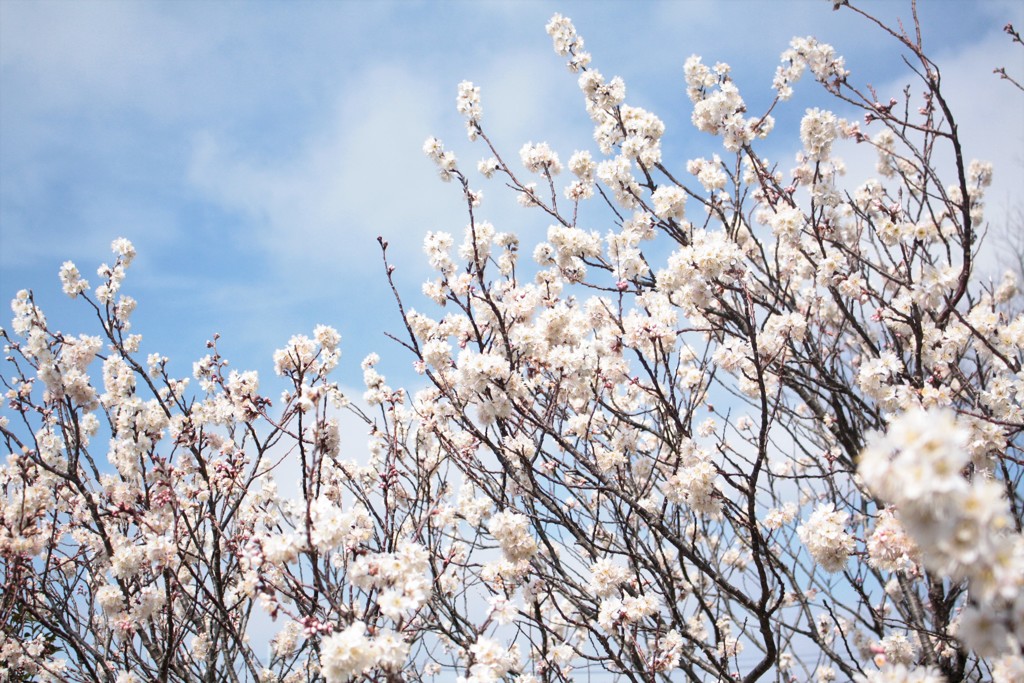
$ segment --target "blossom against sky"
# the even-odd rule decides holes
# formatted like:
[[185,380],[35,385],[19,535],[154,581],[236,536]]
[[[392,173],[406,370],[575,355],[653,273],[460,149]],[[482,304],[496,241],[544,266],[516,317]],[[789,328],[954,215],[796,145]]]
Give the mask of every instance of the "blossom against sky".
[[[376,235],[389,239],[400,285],[415,298],[427,269],[420,247],[428,229],[461,233],[466,221],[458,190],[440,183],[421,146],[428,135],[438,135],[472,168],[485,151],[470,146],[454,107],[457,83],[468,79],[481,88],[485,129],[512,161],[523,143],[546,141],[566,159],[577,148],[596,150],[575,78],[553,53],[543,26],[555,11],[572,17],[602,73],[625,78],[628,102],[651,109],[665,121],[667,165],[682,167],[688,158],[722,151],[691,125],[681,66],[691,54],[730,63],[740,90],[754,111],[768,106],[777,58],[793,36],[813,35],[836,46],[857,82],[875,84],[884,99],[910,82],[895,44],[851,12],[832,12],[829,2],[674,2],[670,3],[424,2],[84,2],[0,2],[0,299],[28,287],[57,320],[71,304],[61,292],[57,272],[63,260],[74,259],[88,279],[118,236],[130,237],[140,254],[125,289],[141,302],[134,323],[144,336],[143,351],[167,354],[184,375],[215,331],[236,367],[269,371],[271,353],[295,333],[308,333],[321,321],[343,332],[342,379],[358,385],[358,359],[373,349],[401,360],[401,350],[381,334],[400,326],[380,262]],[[1013,2],[921,2],[926,49],[942,68],[971,156],[995,162],[991,217],[1016,200],[1024,169],[1024,97],[990,72],[999,65],[1024,75],[1024,53],[1000,31],[1008,21],[1024,27],[1024,11]],[[526,249],[547,230],[544,215],[516,208],[501,185],[481,180],[484,216],[504,230],[520,231]],[[794,100],[776,109],[777,131],[762,146],[785,167],[799,144],[796,131],[805,106],[826,105],[813,82],[801,82]],[[873,8],[908,18],[910,3],[891,2]],[[851,183],[857,185],[872,168],[851,163]]]

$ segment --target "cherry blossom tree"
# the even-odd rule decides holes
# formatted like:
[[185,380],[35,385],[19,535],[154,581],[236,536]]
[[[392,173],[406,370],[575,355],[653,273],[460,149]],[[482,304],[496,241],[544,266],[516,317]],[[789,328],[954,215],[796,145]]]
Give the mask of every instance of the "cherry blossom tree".
[[[813,38],[795,38],[782,54],[769,110],[751,115],[725,64],[690,57],[683,68],[694,128],[720,143],[719,152],[672,169],[661,153],[665,124],[655,114],[627,103],[625,83],[600,74],[570,20],[556,14],[546,28],[582,92],[598,149],[574,151],[565,162],[546,142],[522,146],[517,164],[486,134],[480,88],[459,83],[456,106],[484,157],[473,176],[436,137],[423,149],[465,200],[468,223],[462,236],[429,232],[423,246],[435,275],[424,284],[426,310],[415,310],[395,282],[386,239],[379,242],[405,330],[394,337],[423,380],[417,389],[391,388],[372,354],[362,362],[366,393],[352,403],[331,377],[340,360],[340,335],[327,325],[291,338],[272,360],[286,391],[274,400],[262,394],[258,373],[229,370],[214,338],[189,379],[172,376],[163,355],[142,356],[124,283],[135,249],[120,238],[93,288],[70,261],[59,272],[65,292],[95,313],[95,335],[61,333],[29,291],[17,294],[6,341],[4,507],[0,528],[0,668],[11,680],[110,681],[413,681],[711,680],[1018,681],[1024,677],[1024,540],[1021,535],[1024,319],[1010,304],[1018,286],[1012,275],[992,285],[977,277],[991,167],[966,150],[937,65],[924,52],[916,12],[904,31],[840,2],[838,6],[904,47],[914,84],[898,99],[861,85],[832,47]],[[482,219],[487,179],[551,222],[546,239],[521,261],[519,237]],[[822,99],[801,118],[796,166],[786,170],[757,151],[796,88],[816,88]],[[849,182],[836,147],[875,155],[877,177]],[[343,410],[356,414],[371,432],[369,454],[350,449],[338,426]],[[275,632],[268,652],[251,637],[260,614],[273,619]],[[859,112],[857,121],[837,117],[828,107]]]

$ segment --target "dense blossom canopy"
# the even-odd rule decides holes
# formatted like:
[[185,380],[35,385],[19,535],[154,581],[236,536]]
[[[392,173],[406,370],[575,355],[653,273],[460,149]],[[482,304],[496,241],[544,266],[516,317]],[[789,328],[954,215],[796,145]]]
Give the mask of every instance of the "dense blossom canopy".
[[[664,121],[627,101],[625,83],[597,72],[570,20],[556,14],[546,28],[581,89],[597,147],[561,155],[546,142],[527,142],[514,162],[490,143],[480,87],[458,83],[456,107],[483,156],[476,169],[551,221],[545,240],[522,255],[518,236],[480,218],[487,204],[454,153],[435,137],[423,144],[441,179],[460,186],[469,220],[463,233],[428,232],[423,249],[434,275],[422,286],[428,310],[414,310],[392,282],[405,330],[400,340],[422,381],[415,390],[389,387],[374,353],[362,361],[365,394],[352,402],[331,377],[341,361],[340,334],[328,325],[292,337],[273,357],[274,372],[288,387],[280,397],[264,396],[257,372],[229,370],[214,338],[189,377],[173,377],[160,353],[142,357],[125,283],[136,250],[118,238],[93,287],[71,261],[59,269],[64,292],[97,314],[97,335],[61,333],[28,290],[17,293],[6,343],[0,554],[0,671],[6,680],[101,681],[511,681],[614,680],[1019,681],[1024,679],[1024,558],[1021,433],[1024,426],[1024,320],[1013,274],[988,285],[975,276],[992,166],[970,159],[940,86],[939,67],[922,52],[919,36],[879,25],[908,50],[923,103],[884,103],[859,86],[831,45],[796,37],[784,52],[773,83],[780,108],[807,71],[826,96],[790,133],[802,148],[791,170],[760,156],[759,140],[777,133],[771,113],[751,114],[725,64],[686,58],[682,74],[696,130],[719,139],[720,151],[669,169],[663,153]],[[876,155],[877,177],[848,183],[838,147]],[[345,409],[362,417],[371,433],[369,455],[352,448],[338,421]],[[276,632],[266,653],[252,638],[257,613],[271,616]],[[864,114],[864,122],[846,120],[824,107],[831,103]],[[394,268],[381,238],[388,281]]]

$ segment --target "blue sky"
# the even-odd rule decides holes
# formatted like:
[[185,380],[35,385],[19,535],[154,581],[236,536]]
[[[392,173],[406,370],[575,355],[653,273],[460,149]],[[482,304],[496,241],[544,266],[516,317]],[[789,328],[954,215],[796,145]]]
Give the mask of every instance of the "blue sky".
[[[691,53],[729,63],[752,112],[766,106],[777,58],[793,35],[812,35],[835,45],[858,81],[879,85],[884,98],[909,81],[894,44],[850,12],[833,12],[826,0],[641,3],[585,2],[129,2],[122,0],[27,2],[0,0],[0,299],[9,300],[20,288],[31,288],[49,317],[66,331],[82,332],[83,311],[61,293],[56,274],[62,261],[72,258],[91,281],[113,238],[128,236],[140,252],[124,290],[141,302],[134,321],[145,351],[167,354],[178,374],[187,374],[215,331],[234,367],[271,374],[271,353],[295,333],[309,333],[319,321],[336,326],[344,337],[340,381],[358,387],[360,358],[373,349],[386,358],[381,368],[399,383],[411,379],[407,354],[382,334],[400,329],[374,239],[380,233],[390,240],[400,285],[415,305],[426,268],[419,248],[426,230],[462,231],[465,221],[457,188],[440,183],[420,146],[432,133],[456,148],[464,167],[473,168],[484,150],[468,145],[454,103],[457,82],[469,78],[482,88],[485,129],[513,161],[524,142],[546,140],[566,159],[577,148],[596,150],[575,80],[553,52],[543,26],[555,10],[572,17],[603,74],[625,77],[628,103],[653,109],[667,125],[666,160],[671,167],[718,150],[713,140],[691,127],[681,65]],[[1017,200],[1024,176],[1024,98],[990,73],[998,65],[1024,77],[1024,50],[1013,47],[1000,29],[1009,20],[1024,29],[1024,9],[1012,2],[922,1],[926,46],[939,64],[961,116],[969,155],[997,163],[990,219]],[[526,256],[547,228],[543,215],[516,209],[498,185],[479,180],[485,193],[483,217],[522,234]],[[804,81],[793,101],[777,112],[776,133],[763,150],[786,163],[797,145],[796,127],[806,105],[826,106],[814,83]],[[909,2],[870,4],[890,16],[909,16]],[[872,166],[851,160],[851,183]],[[605,234],[611,225],[588,226]]]

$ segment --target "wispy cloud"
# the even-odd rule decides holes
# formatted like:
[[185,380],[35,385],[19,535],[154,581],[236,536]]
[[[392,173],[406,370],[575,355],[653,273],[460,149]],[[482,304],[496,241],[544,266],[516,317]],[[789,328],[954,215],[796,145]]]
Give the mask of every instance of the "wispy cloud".
[[247,216],[252,235],[283,269],[341,262],[362,272],[374,245],[373,237],[393,225],[419,230],[424,217],[441,212],[429,182],[429,164],[412,153],[418,150],[442,107],[440,93],[398,66],[377,66],[344,83],[337,95],[330,123],[323,129],[309,131],[284,158],[253,158],[232,139],[207,131],[196,137],[188,174],[190,182],[207,200]]

